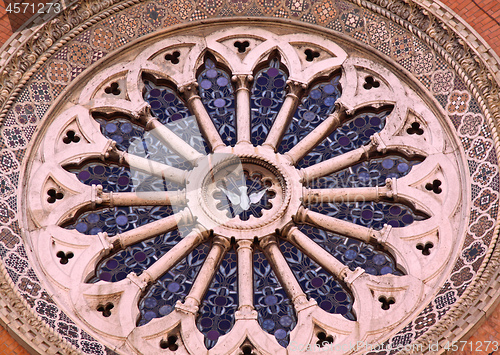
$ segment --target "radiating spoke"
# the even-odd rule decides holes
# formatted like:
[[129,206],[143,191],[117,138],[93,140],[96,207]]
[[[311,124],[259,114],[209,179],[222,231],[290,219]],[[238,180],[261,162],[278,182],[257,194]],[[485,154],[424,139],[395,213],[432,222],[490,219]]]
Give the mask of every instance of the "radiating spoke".
[[260,244],[280,283],[287,293],[292,301],[297,312],[301,309],[301,305],[307,304],[307,298],[301,287],[287,263],[279,248],[275,236],[268,236],[263,239]]
[[230,243],[226,238],[215,236],[212,247],[206,258],[204,263],[197,276],[190,291],[185,300],[184,305],[190,308],[197,308],[200,304],[216,272],[218,267],[230,245]]
[[294,221],[297,223],[305,223],[331,232],[340,234],[360,240],[367,243],[387,239],[386,236],[390,231],[390,225],[380,231],[378,231],[346,221],[332,217],[300,207],[298,212],[294,217]]
[[313,189],[305,188],[304,193],[303,200],[305,204],[326,203],[346,203],[355,202],[374,201],[376,202],[383,198],[394,198],[397,194],[395,187],[395,179],[387,179],[385,186],[350,188]]
[[190,162],[194,162],[198,160],[204,156],[204,155],[199,152],[155,118],[151,115],[147,117],[146,129],[149,130],[168,147],[177,154]]
[[176,228],[180,224],[188,224],[192,223],[192,216],[190,211],[186,208],[180,212],[167,217],[136,228],[114,236],[109,238],[109,241],[114,245],[123,248],[140,242],[158,235],[166,233]]
[[238,310],[244,313],[254,310],[253,301],[254,296],[253,287],[253,257],[252,242],[248,240],[240,240],[237,245],[238,274],[238,285],[239,305]]
[[160,278],[161,276],[189,254],[193,248],[194,248],[202,242],[206,236],[206,234],[195,228],[170,250],[140,275],[141,280],[146,283],[151,283]]
[[105,206],[159,206],[172,205],[177,206],[186,204],[185,190],[179,191],[156,191],[134,192],[118,192],[102,193],[97,195],[96,200],[97,203]]
[[280,111],[277,116],[271,129],[263,145],[268,146],[276,150],[289,126],[296,109],[299,103],[299,99],[303,91],[306,87],[306,85],[298,82],[289,82],[288,87],[289,91],[286,96]]
[[343,106],[338,106],[334,112],[330,115],[319,125],[301,140],[285,154],[292,160],[293,164],[295,164],[303,158],[313,149],[319,144],[346,120],[346,108]]
[[308,237],[295,226],[289,225],[283,231],[284,236],[294,245],[301,250],[307,255],[309,256],[332,275],[343,281],[346,279],[352,279],[355,273],[359,275],[360,271],[351,271],[348,266],[345,265]]
[[236,90],[235,88],[236,96],[236,118],[237,137],[238,143],[251,143],[251,123],[250,100],[250,93],[249,84],[254,78],[250,75],[236,75],[232,77],[232,81],[235,82]]
[[377,133],[372,136],[369,144],[353,150],[347,153],[331,158],[327,160],[303,169],[301,169],[305,181],[309,182],[317,178],[328,175],[341,170],[368,159],[373,154],[376,152],[383,152],[386,150],[386,146],[381,139],[378,133]]
[[180,88],[179,91],[184,94],[187,101],[187,105],[189,109],[196,117],[199,128],[205,139],[213,151],[225,145],[211,118],[208,114],[199,95],[198,96],[196,88],[198,84],[197,83],[193,83]]
[[108,153],[108,159],[118,162],[120,164],[124,164],[132,169],[138,170],[152,176],[158,177],[165,180],[175,182],[183,185],[185,182],[187,172],[183,170],[143,157],[118,150],[115,146]]

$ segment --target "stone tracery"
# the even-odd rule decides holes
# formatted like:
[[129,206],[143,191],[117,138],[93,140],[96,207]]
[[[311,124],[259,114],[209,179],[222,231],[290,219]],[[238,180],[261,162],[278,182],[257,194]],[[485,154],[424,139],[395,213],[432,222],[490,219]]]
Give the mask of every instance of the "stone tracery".
[[[406,313],[414,312],[432,293],[431,286],[439,282],[439,273],[457,250],[445,237],[451,230],[448,220],[461,198],[446,190],[450,183],[460,183],[452,138],[445,133],[439,120],[413,92],[388,70],[368,60],[350,56],[338,45],[311,35],[302,35],[302,39],[328,47],[333,52],[306,66],[293,45],[298,36],[278,36],[269,31],[259,30],[260,42],[242,58],[223,41],[231,43],[224,30],[207,37],[207,47],[231,70],[236,88],[236,127],[225,117],[219,126],[213,115],[224,117],[225,95],[210,97],[206,92],[215,84],[224,87],[229,85],[229,77],[217,74],[214,60],[205,60],[205,70],[197,81],[194,71],[204,50],[201,40],[193,36],[183,38],[190,48],[177,48],[169,38],[147,49],[126,66],[117,65],[103,72],[82,89],[78,105],[59,115],[52,123],[53,128],[40,144],[42,156],[55,155],[54,162],[35,163],[31,170],[30,186],[40,185],[50,195],[37,200],[34,193],[29,208],[35,223],[41,227],[36,233],[39,245],[38,257],[53,261],[43,266],[59,286],[71,285],[64,298],[77,309],[76,315],[97,333],[115,338],[111,342],[119,346],[128,337],[135,348],[158,345],[175,335],[190,352],[200,351],[208,344],[193,326],[193,318],[218,268],[218,261],[231,247],[231,237],[235,237],[238,268],[238,304],[232,334],[244,334],[265,327],[251,298],[252,243],[257,236],[258,247],[267,257],[281,286],[297,312],[295,329],[273,334],[279,342],[288,337],[301,344],[316,343],[315,326],[334,336],[336,342],[360,339],[374,340],[383,335],[362,319],[378,319],[383,328],[395,329]],[[283,180],[274,189],[276,214],[243,224],[223,214],[212,216],[210,202],[199,202],[198,192],[208,189],[204,177],[235,156],[243,166],[264,165],[273,175],[271,180]],[[173,315],[153,322],[162,324],[161,340],[146,341],[149,324],[135,329],[140,295],[195,247],[210,239],[212,246],[184,302],[170,308]],[[389,249],[405,275],[377,278],[360,269],[350,269],[310,239],[294,224],[306,224]],[[192,225],[194,216],[200,224],[182,235],[181,239],[138,276],[131,273],[113,283],[85,284],[96,265],[107,254],[164,233],[171,233],[179,225]],[[293,249],[309,255],[316,265],[352,289],[355,294],[353,308],[360,334],[354,332],[353,323],[325,312],[323,307],[302,291],[301,277],[287,266],[284,256]],[[121,206],[155,206],[187,206],[176,213],[111,236],[96,230],[82,239],[77,223],[60,238],[60,226],[86,209]],[[263,129],[252,125],[256,93],[249,91],[250,75],[275,45],[280,49],[280,59],[289,74],[289,89],[273,122]],[[402,202],[418,214],[402,216],[404,228],[390,223],[380,230],[355,224],[302,207],[300,203],[327,203],[338,200],[358,204],[360,200]],[[316,180],[389,152],[404,156],[384,160],[388,166],[397,159],[422,160],[407,176],[408,164],[403,161],[396,175],[367,187],[304,189],[301,182],[314,186]],[[163,194],[153,191],[125,192],[107,191],[90,181],[83,185],[62,167],[71,165],[82,182],[88,175],[77,167],[90,160],[101,160],[107,164],[90,166],[94,174],[114,163],[167,182],[170,188]],[[298,141],[279,146],[282,137],[287,137],[288,122],[315,121],[312,110],[301,112],[299,101],[304,97],[302,104],[323,98],[324,120],[310,127]],[[113,139],[118,128],[126,134],[138,129],[150,147],[155,145],[162,154],[147,152],[129,141],[129,146],[107,139],[101,132]],[[143,80],[145,73],[172,81],[186,98],[186,108],[174,109],[182,104],[175,91]],[[342,95],[323,97],[319,89],[333,95],[335,78],[306,90],[309,83],[339,70]],[[205,335],[215,352],[241,345],[242,338],[209,338],[211,329]],[[249,342],[255,347],[269,346],[270,351],[284,351],[261,329]],[[145,105],[143,88],[149,93],[145,99],[163,96],[165,103],[179,100],[162,119],[156,99]],[[161,62],[173,50],[177,50],[179,64],[188,70],[180,71]],[[259,147],[251,148],[252,132],[270,130]],[[367,130],[357,141],[341,131],[347,125],[352,125],[345,133],[352,133],[358,123]],[[316,155],[314,149],[324,140],[342,146]],[[267,77],[282,75],[276,67],[280,63],[271,57]],[[199,125],[201,136],[186,134],[182,124]],[[440,193],[425,186],[434,181],[445,182]],[[368,106],[381,106],[382,110],[354,116]],[[431,243],[434,249],[426,256],[417,246]],[[327,320],[313,325],[305,320],[308,315]],[[362,209],[359,220],[370,220],[369,209]],[[172,191],[172,184],[186,185],[186,190]],[[387,311],[398,315],[393,323],[387,319]],[[62,264],[58,252],[63,252],[69,263]],[[213,199],[213,193],[202,194],[205,200]],[[372,299],[367,305],[360,304],[359,299]],[[205,158],[207,147],[215,153]],[[76,146],[70,152],[64,148],[69,144]],[[115,119],[113,112],[119,112],[123,117]],[[265,75],[259,72],[255,76],[257,81]],[[298,119],[292,118],[298,105]],[[366,129],[369,122],[378,129]],[[188,116],[189,111],[195,115],[196,121]],[[215,238],[206,232],[214,230]],[[420,222],[416,216],[428,218]],[[116,225],[123,225],[116,216]],[[287,240],[287,247],[278,238]]]

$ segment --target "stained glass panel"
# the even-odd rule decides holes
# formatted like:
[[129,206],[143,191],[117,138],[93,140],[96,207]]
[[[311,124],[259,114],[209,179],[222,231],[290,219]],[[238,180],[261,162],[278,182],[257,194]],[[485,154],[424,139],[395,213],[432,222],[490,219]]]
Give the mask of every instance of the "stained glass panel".
[[164,125],[198,151],[207,154],[209,153],[209,149],[201,135],[195,118],[175,91],[165,86],[158,86],[149,81],[144,81],[145,89],[144,98],[150,105],[152,114]]
[[394,227],[404,227],[411,224],[415,221],[427,219],[429,217],[416,214],[412,209],[404,205],[397,203],[375,202],[357,202],[353,203],[332,203],[314,204],[307,206],[312,210],[318,212],[340,219],[348,221],[377,230],[383,229],[384,223]]
[[[139,303],[140,315],[138,322],[138,326],[145,325],[155,318],[160,318],[169,314],[173,311],[177,301],[183,301],[191,289],[193,283],[210,249],[210,243],[204,243],[195,248],[186,258],[182,260],[152,285],[145,295],[141,299]],[[164,247],[159,245],[160,248],[168,250],[180,240],[178,232],[176,238],[169,238],[170,243]]]
[[255,77],[251,95],[251,119],[252,123],[251,138],[254,145],[258,146],[263,144],[282,105],[286,94],[286,82],[288,77],[286,73],[280,69],[280,63],[278,59],[274,59],[270,63],[268,67],[258,72]]
[[280,248],[285,258],[304,291],[309,298],[315,299],[320,308],[330,313],[340,314],[350,320],[355,320],[355,316],[352,312],[353,296],[337,282],[335,278],[317,264],[311,259],[290,243],[282,241],[280,244]]
[[316,84],[302,100],[295,113],[291,123],[287,130],[279,147],[278,152],[283,153],[287,152],[330,115],[335,109],[335,103],[341,92],[340,83],[340,74],[335,74],[329,81]]
[[227,145],[234,146],[236,142],[235,100],[234,93],[229,74],[222,70],[216,67],[215,63],[208,58],[205,62],[205,68],[198,77],[199,93],[203,103],[209,115],[212,119],[220,135],[223,142]]
[[404,275],[401,271],[396,268],[396,264],[394,258],[387,252],[376,248],[372,245],[350,238],[333,233],[328,232],[306,225],[301,225],[299,229],[336,258],[352,270],[354,270],[358,267],[363,268],[368,274],[375,275],[393,274],[398,275]]
[[258,321],[263,330],[273,335],[281,346],[287,347],[289,343],[289,336],[291,332],[297,324],[297,317],[291,301],[282,287],[263,252],[256,250],[254,254],[254,265],[253,269],[254,275],[254,304],[255,308],[258,313]]
[[419,164],[422,160],[414,158],[410,160],[394,155],[390,155],[385,157],[377,159],[373,159],[358,164],[327,176],[316,179],[309,182],[308,187],[315,188],[343,188],[366,187],[385,186],[387,178],[400,178],[408,175],[414,166]]
[[211,349],[217,342],[219,337],[229,332],[233,327],[235,320],[235,313],[238,307],[237,274],[237,265],[236,252],[233,250],[229,250],[223,259],[200,307],[199,314],[197,318],[197,327],[205,335],[205,344],[207,349]]
[[372,112],[362,113],[357,115],[345,124],[336,130],[319,145],[315,148],[303,159],[297,164],[301,169],[339,155],[343,154],[367,144],[374,133],[379,132],[385,127],[385,119],[391,111],[390,108],[376,113]]

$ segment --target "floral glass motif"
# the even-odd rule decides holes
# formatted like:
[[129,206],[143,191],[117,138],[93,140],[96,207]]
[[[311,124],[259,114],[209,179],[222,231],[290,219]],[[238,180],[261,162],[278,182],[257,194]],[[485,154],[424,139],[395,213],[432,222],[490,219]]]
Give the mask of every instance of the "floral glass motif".
[[208,350],[216,344],[219,337],[227,333],[232,329],[235,319],[235,313],[238,307],[237,280],[237,267],[236,252],[232,249],[227,252],[220,265],[200,307],[197,323],[198,328],[205,336],[205,344]]
[[389,254],[382,250],[378,250],[372,245],[350,238],[322,230],[307,225],[303,225],[298,228],[320,246],[321,246],[336,258],[353,270],[359,267],[363,268],[366,272],[372,275],[382,275],[387,274],[404,275],[401,271],[396,268],[396,264],[394,258]]
[[198,77],[199,93],[203,103],[209,115],[212,119],[223,141],[227,145],[234,146],[236,142],[235,97],[229,74],[221,69],[217,68],[215,63],[210,59],[206,59],[205,64],[205,68]]
[[[138,322],[138,326],[145,325],[155,318],[160,318],[169,314],[174,308],[177,301],[183,301],[185,297],[189,292],[196,277],[210,249],[210,243],[203,243],[196,248],[184,259],[171,269],[152,285],[139,303],[141,314]],[[168,239],[171,240],[169,249],[180,240],[179,233],[175,233],[174,237]]]
[[[297,324],[297,315],[292,302],[280,283],[264,253],[256,245],[253,254],[254,305],[261,328],[273,336],[281,346],[288,347],[291,332]],[[222,260],[200,306],[195,324],[204,335],[207,349],[213,348],[220,337],[233,329],[238,302],[236,252],[231,248]],[[172,312],[177,301],[183,301],[190,290],[211,247],[210,243],[203,243],[192,250],[187,257],[154,282],[140,299],[138,326],[148,324],[152,319],[164,317]],[[351,309],[355,298],[335,278],[292,244],[280,241],[280,250],[307,297],[316,301],[323,310],[341,315],[349,320],[357,319]],[[264,210],[271,209],[275,193],[267,189],[272,185],[259,174],[244,170],[244,176],[229,176],[218,183],[213,197],[219,201],[217,208],[232,218],[237,216],[245,222],[252,216],[259,218]],[[352,270],[359,266],[372,275],[403,275],[390,254],[369,244],[301,224],[298,229]],[[365,145],[373,134],[383,129],[391,108],[368,109],[355,115],[337,129],[297,164],[297,168],[304,168]],[[287,75],[276,58],[256,74],[251,93],[251,142],[257,146],[263,143],[283,103]],[[90,282],[118,282],[132,272],[139,274],[150,266],[182,239],[180,231],[175,230],[128,247],[100,261]],[[150,133],[124,116],[105,117],[95,116],[103,135],[115,141],[118,149],[184,170],[191,170],[193,165],[171,151]],[[198,79],[200,97],[224,143],[229,146],[236,144],[235,98],[229,75],[208,58]],[[401,178],[424,158],[388,155],[360,162],[350,167],[306,183],[312,188],[384,186],[388,178]],[[335,110],[335,102],[341,94],[340,74],[334,73],[328,80],[318,83],[304,96],[278,149],[278,153],[286,153]],[[149,103],[152,115],[201,153],[209,153],[208,146],[199,133],[196,120],[174,89],[145,80],[144,100]],[[388,201],[376,202],[312,204],[307,206],[311,210],[378,230],[387,224],[397,228],[428,217],[419,215],[404,205]],[[66,167],[85,185],[102,185],[104,192],[131,192],[179,190],[180,186],[119,165],[90,162],[77,167]],[[84,213],[66,228],[85,234],[106,233],[114,235],[171,215],[174,211],[171,206],[112,207]],[[243,208],[241,201],[244,192],[249,201]],[[238,203],[230,198],[238,194]]]
[[315,188],[342,188],[365,187],[386,186],[386,179],[399,178],[403,177],[410,173],[412,167],[422,162],[417,158],[409,159],[395,155],[390,155],[382,158],[368,160],[324,177],[308,181],[308,187]]
[[252,139],[252,143],[256,146],[263,144],[272,126],[277,115],[280,110],[286,95],[286,83],[288,76],[280,67],[280,63],[278,59],[272,59],[268,67],[263,69],[256,74],[252,88],[251,99],[251,115],[252,129],[251,133]]
[[390,113],[392,109],[388,109],[377,112],[372,110],[367,112],[359,113],[346,123],[337,129],[331,134],[320,144],[311,151],[304,159],[299,162],[298,166],[304,168],[339,155],[343,154],[367,144],[373,134],[381,131],[385,125],[385,119]]
[[297,316],[291,301],[279,282],[263,252],[256,250],[254,253],[254,262],[253,266],[254,278],[254,304],[255,308],[258,313],[258,321],[262,329],[275,336],[279,344],[285,347],[288,345],[290,331],[293,330],[297,322]]
[[281,153],[285,153],[293,147],[332,113],[335,111],[335,103],[340,95],[341,91],[339,80],[340,80],[340,74],[335,74],[329,81],[316,84],[302,100],[293,117],[290,125],[283,138],[278,150]]
[[145,87],[144,99],[150,104],[151,112],[160,122],[166,126],[173,132],[187,142],[198,151],[202,153],[209,153],[209,149],[207,145],[200,135],[196,120],[184,103],[179,97],[175,91],[165,86],[158,86],[147,80],[144,81]]
[[351,310],[353,301],[352,295],[339,284],[329,273],[291,244],[283,241],[280,245],[281,250],[292,271],[299,282],[306,295],[315,300],[322,309],[330,313],[335,313],[340,314],[350,320],[355,320],[355,317]]

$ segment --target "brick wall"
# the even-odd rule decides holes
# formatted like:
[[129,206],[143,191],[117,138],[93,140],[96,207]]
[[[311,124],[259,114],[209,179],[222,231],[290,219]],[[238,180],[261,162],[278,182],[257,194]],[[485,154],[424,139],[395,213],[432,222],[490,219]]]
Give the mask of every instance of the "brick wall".
[[[477,32],[481,35],[499,56],[500,54],[500,0],[440,0],[446,5],[454,11],[467,22],[472,25]],[[5,43],[12,33],[16,31],[20,26],[32,16],[32,13],[19,14],[15,16],[7,14],[5,9],[10,0],[0,0],[0,47]],[[483,323],[469,340],[474,344],[478,342],[491,341],[500,341],[500,305]],[[0,327],[0,355],[21,355],[28,354],[4,329]],[[451,353],[459,355],[475,353],[474,351],[465,350]],[[36,1],[24,0],[23,1],[37,4],[47,1]],[[490,351],[480,353],[489,354]]]

